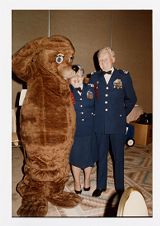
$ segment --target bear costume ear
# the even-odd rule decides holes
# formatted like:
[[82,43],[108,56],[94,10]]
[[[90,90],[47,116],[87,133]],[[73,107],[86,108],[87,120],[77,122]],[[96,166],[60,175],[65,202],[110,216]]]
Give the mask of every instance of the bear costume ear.
[[12,60],[12,69],[16,76],[20,78],[22,80],[26,82],[30,79],[32,78],[32,70],[34,70],[34,66],[33,59],[35,55],[39,52],[41,48],[41,44],[45,38],[43,37],[44,38],[39,38],[32,41],[31,41],[25,45],[13,55]]

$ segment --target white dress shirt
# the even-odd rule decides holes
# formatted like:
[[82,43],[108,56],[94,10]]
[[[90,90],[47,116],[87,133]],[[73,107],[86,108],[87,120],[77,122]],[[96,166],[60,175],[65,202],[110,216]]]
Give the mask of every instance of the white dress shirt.
[[108,73],[104,74],[104,76],[105,80],[108,85],[108,83],[111,77],[114,70],[113,66],[110,70],[112,71],[111,74],[106,74]]

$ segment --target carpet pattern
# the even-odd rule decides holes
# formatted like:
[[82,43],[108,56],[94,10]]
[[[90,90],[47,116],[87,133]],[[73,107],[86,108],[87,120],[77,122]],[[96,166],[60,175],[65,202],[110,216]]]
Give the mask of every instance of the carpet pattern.
[[[113,178],[112,163],[110,155],[109,154],[108,161],[108,179],[107,190],[101,194],[101,196],[97,198],[96,197],[92,197],[92,193],[96,187],[96,166],[92,168],[91,181],[91,187],[90,191],[82,191],[81,197],[83,198],[81,203],[77,206],[73,208],[64,208],[53,206],[50,202],[47,217],[111,217],[116,216],[114,210],[116,211],[116,207],[118,200],[117,196],[115,195],[115,191]],[[139,189],[143,195],[145,199],[147,205],[149,216],[150,218],[152,215],[152,145],[150,144],[146,146],[140,146],[136,145],[129,148],[125,147],[125,188],[130,187],[134,187]],[[23,160],[24,160],[22,151],[17,147],[13,147],[13,151],[12,158],[13,162],[12,167],[12,216],[17,217],[16,211],[19,207],[21,202],[21,198],[16,191],[16,187],[17,183],[21,180],[22,176],[22,170]],[[70,172],[68,182],[66,183],[65,190],[74,192],[74,186],[72,174]],[[83,172],[81,172],[81,184],[83,189]]]

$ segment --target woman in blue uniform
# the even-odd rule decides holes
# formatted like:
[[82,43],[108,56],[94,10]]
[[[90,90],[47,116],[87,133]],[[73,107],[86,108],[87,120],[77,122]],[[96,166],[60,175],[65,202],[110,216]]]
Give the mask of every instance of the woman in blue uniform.
[[83,186],[84,191],[90,191],[90,176],[92,168],[96,160],[96,150],[94,142],[95,142],[94,132],[93,127],[94,129],[94,91],[93,87],[83,83],[85,77],[84,72],[80,65],[78,65],[78,70],[75,76],[70,79],[70,87],[73,97],[74,106],[76,113],[76,128],[74,140],[70,155],[70,162],[73,175],[74,179],[74,188],[76,193],[79,194],[82,192],[80,181],[80,174],[82,169],[84,172],[84,188]]

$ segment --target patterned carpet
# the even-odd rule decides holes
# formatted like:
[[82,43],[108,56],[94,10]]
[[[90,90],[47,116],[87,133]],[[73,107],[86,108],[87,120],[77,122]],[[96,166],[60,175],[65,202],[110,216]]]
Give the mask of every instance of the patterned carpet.
[[[92,193],[96,187],[96,166],[93,168],[91,176],[91,191],[82,191],[81,197],[83,198],[82,203],[77,206],[73,208],[62,208],[54,206],[49,203],[49,208],[48,212],[47,217],[111,217],[116,216],[118,198],[115,194],[114,184],[112,170],[112,161],[109,155],[108,172],[108,180],[107,189],[99,198],[92,197]],[[152,145],[150,144],[146,146],[140,146],[136,145],[133,147],[127,148],[126,146],[125,153],[125,188],[130,187],[135,187],[139,189],[142,193],[145,199],[150,217],[152,216]],[[13,200],[12,205],[12,216],[16,217],[17,216],[16,212],[21,202],[21,198],[16,191],[16,185],[21,179],[23,175],[21,170],[23,162],[23,155],[20,149],[14,146],[13,151],[12,178],[13,176],[12,185],[12,196]],[[71,173],[70,173],[68,182],[66,184],[65,190],[70,191],[74,191],[73,184],[73,179]],[[83,186],[83,175],[81,172],[81,176],[82,188]]]

